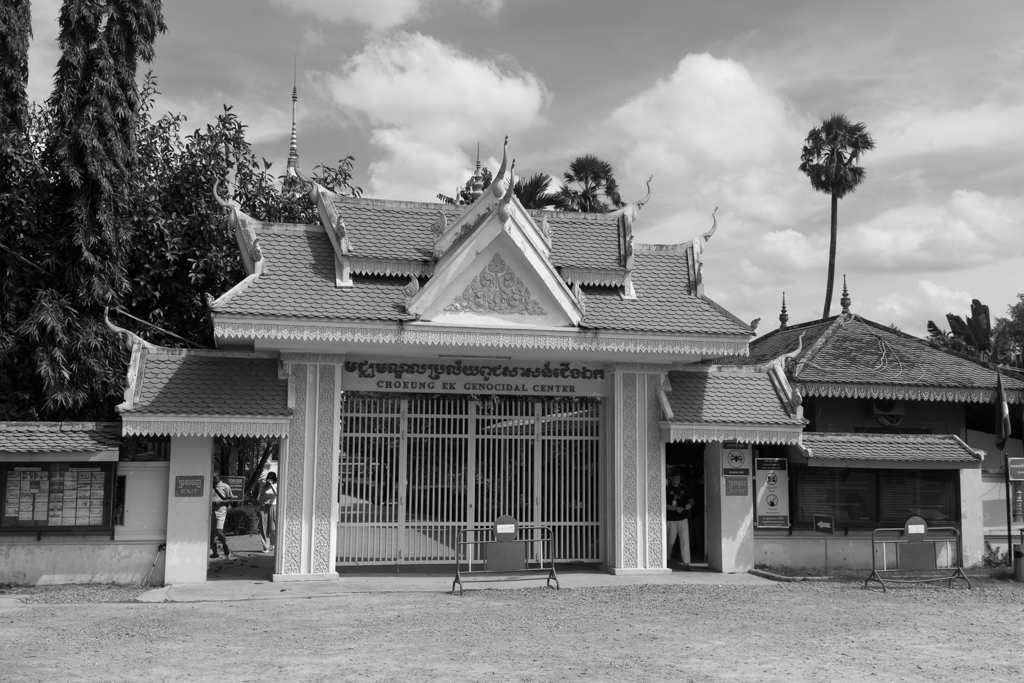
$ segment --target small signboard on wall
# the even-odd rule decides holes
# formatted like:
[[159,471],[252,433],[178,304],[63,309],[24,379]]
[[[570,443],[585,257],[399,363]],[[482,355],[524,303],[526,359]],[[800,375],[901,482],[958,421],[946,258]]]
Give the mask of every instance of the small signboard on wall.
[[175,476],[175,497],[199,497],[203,496],[204,488],[204,476],[200,475],[194,475],[190,476]]
[[1008,478],[1012,481],[1020,481],[1024,480],[1024,458],[1012,457],[1007,458]]
[[443,359],[397,362],[391,360],[353,357],[345,360],[341,380],[342,391],[401,392],[416,392],[440,394],[488,394],[587,397],[603,396],[607,394],[606,370],[603,366],[567,361],[525,362],[503,360]]
[[725,496],[749,496],[749,478],[744,476],[725,476]]
[[755,462],[755,482],[757,491],[756,512],[756,527],[761,528],[790,528],[788,462],[785,458],[757,458]]
[[744,476],[749,477],[750,473],[751,452],[751,448],[749,444],[744,444],[727,442],[723,444],[723,475],[728,476]]

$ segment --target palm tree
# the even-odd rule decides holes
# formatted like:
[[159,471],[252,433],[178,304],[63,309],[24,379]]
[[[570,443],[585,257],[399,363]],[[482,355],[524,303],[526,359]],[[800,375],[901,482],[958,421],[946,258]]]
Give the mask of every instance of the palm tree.
[[559,205],[560,198],[557,193],[552,193],[548,191],[553,180],[551,176],[540,171],[528,178],[520,177],[516,179],[514,190],[516,196],[526,209],[543,209]]
[[560,208],[585,212],[604,213],[623,206],[611,164],[590,153],[573,159],[563,176],[565,184],[558,194]]
[[809,177],[813,190],[831,195],[831,226],[829,259],[827,283],[823,314],[823,319],[829,317],[834,283],[836,247],[837,243],[837,214],[838,200],[853,192],[864,180],[866,173],[865,169],[857,165],[861,155],[875,147],[874,141],[863,123],[851,123],[844,114],[834,114],[822,119],[821,125],[811,130],[806,138],[802,151],[799,169]]

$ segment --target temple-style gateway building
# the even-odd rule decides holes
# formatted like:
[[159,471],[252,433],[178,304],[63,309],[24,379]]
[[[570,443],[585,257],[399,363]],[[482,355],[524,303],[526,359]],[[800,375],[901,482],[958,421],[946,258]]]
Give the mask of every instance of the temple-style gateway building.
[[249,276],[211,303],[218,351],[160,349],[135,338],[122,417],[125,435],[170,435],[166,583],[204,581],[207,572],[208,499],[174,496],[176,478],[210,477],[215,435],[276,436],[280,438],[280,531],[275,580],[337,578],[336,565],[435,564],[454,561],[457,529],[510,513],[522,523],[545,524],[553,529],[555,561],[592,562],[616,573],[668,572],[664,528],[666,443],[706,443],[707,563],[718,572],[744,571],[753,565],[752,445],[798,443],[804,422],[780,368],[708,367],[703,360],[746,355],[753,330],[703,294],[701,253],[714,228],[689,242],[673,245],[638,244],[632,234],[643,200],[608,215],[526,210],[513,194],[513,165],[503,160],[492,185],[464,206],[342,197],[309,182],[322,225],[267,224],[227,204]]
[[[0,472],[6,497],[0,544],[12,580],[33,582],[58,565],[63,580],[127,580],[153,572],[167,584],[206,581],[215,436],[280,438],[279,526],[274,580],[338,580],[338,566],[453,564],[458,529],[508,516],[552,528],[555,562],[594,563],[615,574],[671,572],[665,525],[666,467],[683,467],[697,500],[693,522],[694,561],[720,572],[747,571],[757,561],[815,566],[820,542],[808,523],[815,512],[844,516],[847,540],[832,562],[870,568],[869,526],[914,513],[961,527],[967,563],[978,561],[983,548],[981,451],[965,442],[963,408],[951,408],[946,429],[912,438],[850,433],[863,412],[893,428],[897,416],[934,423],[922,401],[990,401],[995,374],[978,367],[930,361],[905,372],[871,373],[878,350],[894,365],[919,346],[849,315],[772,333],[750,348],[754,330],[704,295],[701,255],[716,227],[680,226],[695,239],[671,246],[636,242],[633,228],[646,199],[607,214],[528,210],[513,196],[514,168],[505,158],[488,189],[476,178],[472,204],[462,206],[343,197],[305,180],[320,214],[320,225],[271,224],[253,220],[231,201],[225,202],[248,276],[210,303],[218,350],[162,349],[124,331],[131,354],[120,424],[123,436],[170,437],[169,458],[119,464],[109,439],[65,447],[67,428],[31,428],[31,439],[16,425],[0,431]],[[924,376],[933,369],[957,375],[949,381]],[[1023,383],[1012,379],[1009,394],[1018,403]],[[855,369],[826,381],[818,376],[843,367]]]

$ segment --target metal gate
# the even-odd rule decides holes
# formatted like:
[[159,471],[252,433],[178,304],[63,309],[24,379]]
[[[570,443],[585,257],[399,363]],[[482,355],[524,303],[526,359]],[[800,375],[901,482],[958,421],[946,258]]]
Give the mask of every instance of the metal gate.
[[553,528],[555,561],[599,561],[599,498],[600,402],[595,399],[538,400],[520,397],[498,397],[481,402],[472,397],[427,395],[409,398],[386,398],[349,393],[342,395],[339,492],[338,561],[339,565],[454,562],[457,531],[468,524],[489,523],[502,514],[512,514],[523,524],[544,524]]

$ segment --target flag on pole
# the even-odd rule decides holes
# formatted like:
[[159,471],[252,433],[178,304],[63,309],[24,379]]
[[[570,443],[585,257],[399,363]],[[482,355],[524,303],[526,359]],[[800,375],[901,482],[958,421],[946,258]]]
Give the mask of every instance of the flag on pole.
[[1009,411],[1003,386],[1001,379],[1001,373],[997,370],[996,420],[995,427],[996,446],[1001,452],[1004,448],[1006,442],[1010,435],[1011,429],[1011,425]]

